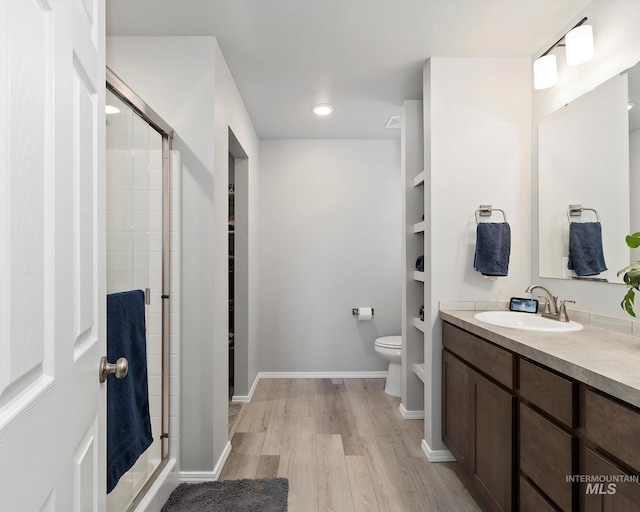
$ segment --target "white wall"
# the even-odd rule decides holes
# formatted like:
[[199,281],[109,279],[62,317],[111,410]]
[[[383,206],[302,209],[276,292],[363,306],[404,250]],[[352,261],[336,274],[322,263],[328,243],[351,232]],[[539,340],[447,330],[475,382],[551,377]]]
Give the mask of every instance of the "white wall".
[[227,135],[229,124],[254,163],[252,175],[257,173],[257,138],[215,39],[210,37],[110,37],[107,42],[107,64],[162,117],[175,129],[173,147],[182,154],[182,268],[183,272],[182,291],[183,303],[181,376],[180,471],[211,474],[228,443],[227,422],[227,400],[228,378],[227,353],[227,287]]
[[229,130],[230,128],[247,156],[241,167],[243,176],[236,175],[236,182],[248,185],[246,190],[239,189],[236,193],[236,206],[242,203],[238,196],[246,193],[248,197],[248,239],[246,244],[236,245],[236,253],[240,248],[248,247],[248,276],[241,276],[246,279],[248,298],[244,297],[248,304],[248,339],[245,353],[236,352],[236,358],[247,360],[248,368],[244,371],[236,372],[235,380],[236,394],[246,395],[258,372],[258,344],[259,340],[258,321],[259,304],[258,293],[258,273],[259,219],[258,204],[259,140],[227,64],[216,41],[215,46],[215,140],[216,149],[215,162],[214,218],[221,221],[214,223],[214,242],[217,249],[213,256],[215,288],[213,309],[214,323],[214,359],[215,363],[214,388],[214,449],[217,454],[222,453],[228,437],[228,365],[223,373],[219,363],[227,364],[228,358],[228,190],[229,146]]
[[[529,283],[531,230],[530,221],[530,112],[531,98],[530,89],[531,71],[529,58],[432,58],[425,68],[424,104],[431,114],[425,121],[425,137],[430,137],[430,144],[425,144],[425,167],[430,174],[430,183],[425,189],[430,195],[426,200],[426,216],[430,221],[427,246],[430,280],[430,287],[426,286],[425,317],[428,328],[425,347],[425,366],[430,377],[425,386],[425,440],[432,450],[444,449],[441,437],[441,323],[438,317],[439,301],[503,301],[522,294]],[[508,277],[488,279],[473,269],[476,234],[475,211],[481,204],[490,204],[505,211],[511,230],[511,256]],[[498,212],[495,222],[503,220]]]
[[[260,370],[268,372],[315,372],[384,370],[386,365],[374,352],[375,337],[400,334],[401,323],[400,260],[400,165],[399,140],[265,140],[260,145],[261,173],[259,186],[261,234],[260,247]],[[375,308],[373,321],[359,323],[351,313],[351,307],[370,306]]]
[[[533,91],[532,124],[532,223],[533,231],[531,281],[547,287],[562,299],[571,299],[576,300],[575,308],[582,310],[624,318],[629,318],[619,306],[626,289],[618,284],[593,283],[582,281],[552,280],[538,277],[538,194],[537,127],[539,120],[599,85],[613,76],[634,65],[640,60],[640,40],[637,36],[637,28],[640,24],[640,9],[637,0],[609,0],[592,2],[575,20],[587,15],[594,31],[595,56],[592,60],[579,66],[571,67],[566,66],[562,49],[553,51],[557,55],[559,83],[555,86],[545,90]],[[536,58],[576,23],[572,22],[532,56],[532,62]]]

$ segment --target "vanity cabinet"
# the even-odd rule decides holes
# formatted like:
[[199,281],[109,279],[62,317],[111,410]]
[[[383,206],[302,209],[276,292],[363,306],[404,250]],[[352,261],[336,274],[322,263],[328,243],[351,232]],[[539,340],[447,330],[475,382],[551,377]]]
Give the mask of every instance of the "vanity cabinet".
[[468,473],[477,490],[483,497],[490,508],[495,511],[514,511],[513,479],[514,473],[514,450],[513,435],[515,400],[513,393],[513,354],[452,325],[444,323],[443,328],[443,441]]
[[549,368],[447,322],[443,322],[443,441],[465,471],[490,510],[530,512],[640,512],[640,409],[613,398],[555,370]]

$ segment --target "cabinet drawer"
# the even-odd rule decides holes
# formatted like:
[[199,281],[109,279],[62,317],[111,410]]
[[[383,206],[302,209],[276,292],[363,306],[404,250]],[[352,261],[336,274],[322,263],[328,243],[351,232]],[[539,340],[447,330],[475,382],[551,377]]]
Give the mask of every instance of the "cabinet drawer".
[[640,470],[640,414],[631,408],[620,404],[597,393],[587,390],[585,394],[585,433],[587,438],[635,470]]
[[489,376],[510,389],[514,388],[513,368],[514,354],[448,323],[443,322],[443,346]]
[[520,505],[519,512],[556,512],[556,509],[552,506],[524,479],[520,476]]
[[[614,477],[602,479],[607,481],[600,483],[596,482],[591,484],[585,483],[581,484],[581,491],[585,496],[585,512],[622,511],[640,511],[640,484],[635,482],[623,481],[628,475],[619,469],[611,462],[587,448],[585,454],[585,475],[599,477]],[[621,481],[614,481],[617,477]]]
[[523,359],[520,359],[519,374],[520,395],[561,422],[570,427],[575,427],[576,416],[574,410],[575,385],[571,381]]
[[569,512],[573,509],[574,485],[566,479],[567,475],[574,475],[574,437],[561,429],[525,405],[520,404],[520,468],[561,510]]

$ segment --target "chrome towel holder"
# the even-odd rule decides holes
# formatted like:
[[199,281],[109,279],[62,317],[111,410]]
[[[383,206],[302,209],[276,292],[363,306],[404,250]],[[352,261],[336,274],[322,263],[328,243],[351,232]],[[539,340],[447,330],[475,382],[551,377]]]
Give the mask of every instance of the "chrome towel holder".
[[480,205],[478,209],[475,212],[476,223],[480,223],[479,217],[491,217],[492,213],[495,211],[502,213],[503,218],[505,223],[507,221],[505,212],[501,209],[497,208],[492,208],[492,205]]
[[585,208],[580,204],[570,204],[567,213],[568,222],[570,223],[572,222],[571,217],[580,217],[585,210],[594,212],[595,216],[596,216],[597,222],[600,222],[600,218],[598,213],[595,209],[591,208]]

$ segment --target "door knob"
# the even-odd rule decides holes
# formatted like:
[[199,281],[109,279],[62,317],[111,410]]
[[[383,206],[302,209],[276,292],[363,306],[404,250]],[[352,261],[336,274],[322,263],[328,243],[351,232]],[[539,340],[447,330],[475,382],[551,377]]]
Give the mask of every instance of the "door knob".
[[116,378],[121,379],[127,375],[128,371],[128,362],[126,358],[122,357],[117,360],[116,363],[109,363],[106,357],[104,356],[100,359],[99,372],[99,377],[100,383],[104,383],[106,380],[108,375],[115,374]]

